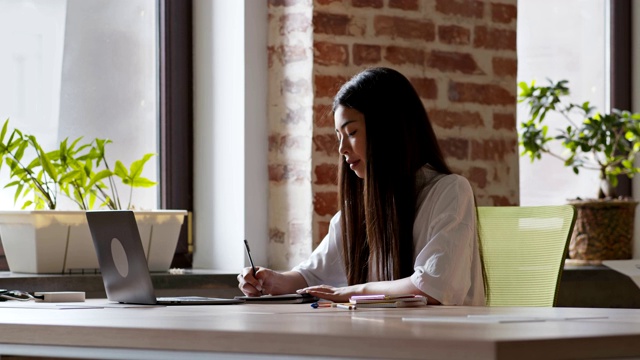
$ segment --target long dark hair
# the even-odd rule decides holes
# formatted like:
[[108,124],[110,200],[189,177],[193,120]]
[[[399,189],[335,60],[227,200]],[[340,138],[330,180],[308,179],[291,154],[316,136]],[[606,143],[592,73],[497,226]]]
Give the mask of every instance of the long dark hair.
[[341,155],[339,162],[339,191],[344,257],[348,282],[354,284],[367,282],[371,264],[375,263],[376,275],[379,280],[391,280],[410,276],[413,272],[413,227],[416,209],[415,176],[418,169],[427,164],[441,174],[452,174],[442,154],[425,108],[410,81],[397,71],[387,68],[370,68],[356,75],[341,87],[333,101],[333,112],[339,106],[355,109],[364,115],[366,131],[366,166],[364,179],[358,178]]

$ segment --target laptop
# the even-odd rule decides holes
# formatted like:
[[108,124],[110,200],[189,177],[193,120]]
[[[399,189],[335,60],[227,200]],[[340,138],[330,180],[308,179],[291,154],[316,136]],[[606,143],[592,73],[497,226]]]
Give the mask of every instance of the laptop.
[[243,304],[244,300],[193,296],[165,297],[156,298],[135,217],[133,211],[109,210],[111,211],[87,211],[86,214],[107,296],[110,301],[133,304],[164,305],[208,305]]

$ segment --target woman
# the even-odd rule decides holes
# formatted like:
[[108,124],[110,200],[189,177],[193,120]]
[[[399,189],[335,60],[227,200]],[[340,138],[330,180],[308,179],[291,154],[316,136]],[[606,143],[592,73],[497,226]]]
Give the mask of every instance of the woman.
[[462,305],[484,305],[484,288],[476,225],[476,212],[472,188],[466,179],[451,172],[444,159],[423,104],[409,80],[398,72],[387,68],[371,68],[360,73],[344,84],[334,99],[333,110],[340,155],[339,182],[340,211],[331,219],[329,233],[306,261],[286,273],[259,267],[255,277],[248,267],[238,277],[240,289],[248,296],[302,292],[333,301],[348,301],[350,296],[361,294],[415,294],[427,296],[429,304]]

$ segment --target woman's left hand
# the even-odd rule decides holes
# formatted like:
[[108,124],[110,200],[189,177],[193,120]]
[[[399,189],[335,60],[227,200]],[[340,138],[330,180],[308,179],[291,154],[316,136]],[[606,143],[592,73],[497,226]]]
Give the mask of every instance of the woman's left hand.
[[296,292],[301,293],[308,293],[313,296],[323,299],[329,300],[335,302],[348,302],[350,297],[353,295],[357,295],[362,294],[363,290],[361,285],[355,285],[343,287],[334,287],[327,285],[319,285],[317,286],[313,286],[301,289]]

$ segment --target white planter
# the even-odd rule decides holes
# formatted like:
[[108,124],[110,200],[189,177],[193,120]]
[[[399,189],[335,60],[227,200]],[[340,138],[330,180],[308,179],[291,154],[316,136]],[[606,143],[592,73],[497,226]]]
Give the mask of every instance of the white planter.
[[[91,272],[99,268],[97,259],[84,211],[0,211],[0,235],[9,267],[11,271],[25,273],[64,273]],[[155,272],[168,271],[175,251],[181,227],[187,211],[181,210],[159,210],[155,211],[134,211],[150,271]]]

